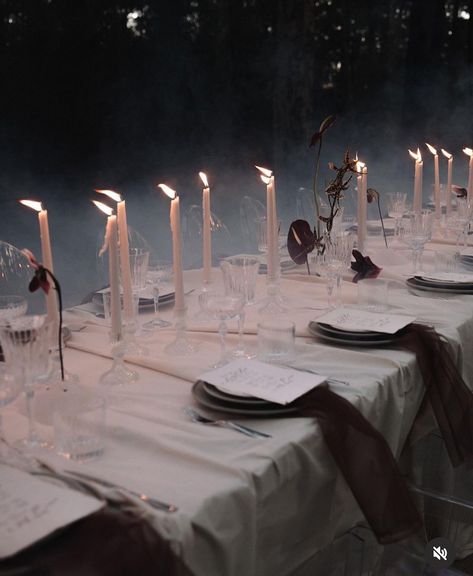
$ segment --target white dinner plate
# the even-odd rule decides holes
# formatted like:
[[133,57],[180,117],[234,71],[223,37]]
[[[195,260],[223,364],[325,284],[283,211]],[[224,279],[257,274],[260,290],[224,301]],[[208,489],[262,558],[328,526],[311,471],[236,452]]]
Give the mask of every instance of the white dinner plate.
[[415,278],[409,278],[405,281],[408,286],[417,290],[447,294],[452,295],[460,295],[473,294],[473,288],[469,289],[470,288],[454,287],[442,286],[442,287],[416,282]]
[[203,382],[203,387],[208,395],[221,400],[228,401],[226,402],[240,403],[244,402],[246,404],[266,404],[267,401],[245,394],[231,393],[207,382]]
[[270,403],[266,403],[260,406],[250,408],[249,405],[241,405],[228,403],[208,395],[206,392],[202,381],[197,381],[192,388],[192,393],[197,402],[204,407],[218,413],[226,413],[230,414],[257,418],[264,417],[271,417],[282,416],[297,413],[297,408],[290,406],[281,406]]
[[318,330],[318,328],[310,325],[309,323],[308,329],[311,334],[321,340],[333,344],[354,347],[375,347],[387,344],[392,344],[396,339],[396,335],[385,335],[381,334],[382,337],[378,339],[357,339],[354,337],[351,339],[347,337],[345,338],[337,336],[331,336]]

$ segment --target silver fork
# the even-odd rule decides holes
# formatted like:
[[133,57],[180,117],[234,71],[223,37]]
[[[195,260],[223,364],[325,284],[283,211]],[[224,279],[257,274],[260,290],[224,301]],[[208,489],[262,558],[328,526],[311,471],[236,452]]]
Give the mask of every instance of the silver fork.
[[194,422],[205,424],[210,424],[216,426],[234,430],[253,438],[270,438],[271,435],[239,424],[231,420],[215,419],[211,419],[202,415],[190,406],[186,406],[183,410],[188,417]]

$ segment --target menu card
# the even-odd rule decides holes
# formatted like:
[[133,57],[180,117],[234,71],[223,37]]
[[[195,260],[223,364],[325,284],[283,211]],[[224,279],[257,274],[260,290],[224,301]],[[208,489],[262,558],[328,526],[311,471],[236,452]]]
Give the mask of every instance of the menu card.
[[344,308],[337,308],[317,318],[315,322],[324,323],[342,330],[361,331],[371,331],[390,334],[396,333],[397,331],[413,322],[417,318],[410,316],[388,313],[380,313],[354,309]]
[[0,464],[0,558],[6,558],[27,547],[58,529],[95,512],[101,508],[104,504],[98,500],[69,489],[58,486],[30,475],[25,472]]
[[221,367],[202,374],[199,379],[213,385],[226,392],[237,395],[247,395],[284,405],[291,402],[326,380],[325,376],[308,373],[289,368],[277,366],[254,360],[240,359],[229,363]]

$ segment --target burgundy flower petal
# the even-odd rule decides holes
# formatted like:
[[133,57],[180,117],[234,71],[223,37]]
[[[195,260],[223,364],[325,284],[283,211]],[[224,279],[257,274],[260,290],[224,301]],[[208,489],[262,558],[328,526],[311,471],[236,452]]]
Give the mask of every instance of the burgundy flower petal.
[[372,262],[371,258],[367,256],[363,256],[358,250],[354,249],[352,252],[353,257],[355,258],[355,262],[352,261],[351,268],[358,273],[353,277],[353,282],[356,283],[361,279],[370,278],[375,278],[378,276],[382,269]]
[[29,291],[31,292],[35,292],[36,290],[40,288],[40,282],[37,276],[35,274],[29,284]]
[[287,246],[290,257],[297,265],[305,264],[307,261],[307,254],[313,251],[316,243],[316,237],[308,223],[303,220],[296,220],[290,224],[287,240]]

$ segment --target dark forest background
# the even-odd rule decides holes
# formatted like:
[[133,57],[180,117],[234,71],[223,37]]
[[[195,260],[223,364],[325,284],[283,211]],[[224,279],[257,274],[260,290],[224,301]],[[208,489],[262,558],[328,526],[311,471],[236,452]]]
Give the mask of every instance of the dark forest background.
[[[212,205],[238,236],[237,223],[231,221],[242,195],[264,196],[253,167],[255,162],[275,169],[281,210],[291,219],[294,193],[298,186],[310,186],[313,153],[308,148],[309,138],[326,115],[336,113],[339,117],[328,138],[324,161],[338,161],[347,145],[368,163],[370,183],[381,191],[412,190],[413,167],[406,150],[429,142],[454,153],[455,181],[464,182],[468,163],[461,149],[473,145],[473,1],[413,0],[225,0],[0,0],[0,72],[0,200],[2,204],[2,239],[21,245],[28,241],[37,246],[34,216],[13,201],[22,196],[42,199],[48,207],[56,244],[54,251],[59,266],[95,253],[96,235],[103,222],[88,202],[94,187],[115,188],[127,197],[131,220],[160,252],[168,251],[167,203],[154,189],[159,180],[176,186],[187,204],[198,201],[200,190],[196,172],[206,170],[212,183]],[[425,157],[426,182],[433,178],[429,157]]]

